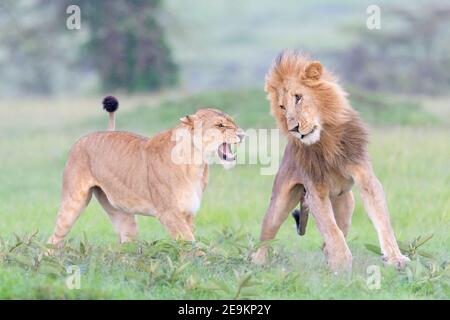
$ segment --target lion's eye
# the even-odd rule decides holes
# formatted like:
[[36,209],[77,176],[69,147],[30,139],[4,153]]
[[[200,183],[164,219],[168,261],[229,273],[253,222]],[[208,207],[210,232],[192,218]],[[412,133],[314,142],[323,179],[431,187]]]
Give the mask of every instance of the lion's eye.
[[217,127],[222,128],[224,127],[223,123],[219,123],[217,126]]
[[285,107],[282,105],[278,106],[283,110],[285,110]]
[[295,95],[296,104],[298,104],[302,99],[302,95],[300,94],[296,94],[298,95]]

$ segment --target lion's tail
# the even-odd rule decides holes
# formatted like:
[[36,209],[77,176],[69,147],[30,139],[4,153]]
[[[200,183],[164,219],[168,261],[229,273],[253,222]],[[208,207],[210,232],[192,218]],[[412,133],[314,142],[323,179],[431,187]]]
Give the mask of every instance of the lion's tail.
[[110,131],[114,131],[115,129],[115,111],[117,111],[119,104],[118,100],[113,96],[108,96],[103,99],[103,109],[107,111],[109,114],[109,121],[108,130]]

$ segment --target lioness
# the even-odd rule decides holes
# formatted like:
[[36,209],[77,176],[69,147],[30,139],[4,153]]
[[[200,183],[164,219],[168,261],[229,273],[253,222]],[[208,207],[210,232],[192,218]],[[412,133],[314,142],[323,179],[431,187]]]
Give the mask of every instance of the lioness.
[[[359,116],[351,107],[345,93],[331,73],[325,70],[319,61],[311,61],[297,51],[285,50],[274,61],[266,77],[265,88],[271,107],[271,113],[276,118],[278,126],[283,133],[287,134],[288,142],[281,165],[275,179],[269,208],[263,220],[260,238],[263,241],[273,239],[291,210],[304,198],[302,205],[309,208],[324,239],[324,252],[331,270],[346,269],[351,268],[352,256],[345,240],[349,229],[354,208],[354,199],[351,189],[354,183],[359,189],[365,208],[377,231],[385,262],[402,268],[409,259],[401,254],[389,219],[389,214],[382,186],[374,173],[367,149],[368,133]],[[254,263],[265,263],[268,246],[262,246],[253,256]]]
[[[114,131],[115,123],[114,113],[118,107],[118,101],[110,95],[103,100],[104,107],[110,114],[109,132],[96,132],[83,137],[76,142],[71,150],[64,170],[61,205],[57,217],[55,229],[48,242],[60,246],[73,225],[94,194],[110,218],[121,243],[135,238],[138,231],[135,214],[154,216],[165,226],[171,237],[194,242],[194,215],[200,207],[202,195],[208,181],[208,164],[211,158],[217,154],[225,167],[236,163],[236,157],[232,152],[230,146],[241,142],[243,138],[243,131],[237,127],[232,118],[219,110],[210,108],[198,110],[195,114],[184,116],[175,128],[157,134],[151,139],[131,133]],[[188,140],[182,143],[175,141],[174,136],[183,131]],[[192,154],[201,155],[195,159],[192,158]]]

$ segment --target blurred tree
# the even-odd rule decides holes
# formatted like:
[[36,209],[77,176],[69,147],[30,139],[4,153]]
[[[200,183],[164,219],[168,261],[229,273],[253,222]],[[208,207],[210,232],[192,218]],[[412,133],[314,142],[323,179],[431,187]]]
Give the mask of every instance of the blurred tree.
[[68,4],[77,4],[81,9],[81,18],[82,28],[88,28],[88,38],[80,56],[83,62],[90,62],[99,73],[104,88],[109,90],[124,89],[131,92],[155,90],[176,83],[177,77],[177,67],[172,58],[161,23],[158,19],[161,6],[161,0],[128,0],[106,1],[77,0],[79,1],[67,1],[64,7],[64,12]]
[[[162,12],[162,0],[121,0],[111,1],[73,0],[56,1],[52,0],[1,0],[0,5],[0,71],[2,83],[0,87],[0,94],[15,95],[31,94],[46,95],[70,91],[73,92],[92,89],[95,78],[100,80],[102,87],[107,90],[146,91],[154,90],[175,84],[177,80],[177,67],[173,60],[160,19]],[[66,19],[70,16],[66,12],[67,7],[74,4],[81,8],[81,30],[69,30],[66,26]]]
[[374,31],[363,28],[352,29],[358,34],[355,43],[341,54],[341,67],[340,72],[349,81],[369,89],[401,92],[433,94],[447,91],[450,84],[450,78],[448,70],[450,59],[448,55],[450,35],[447,28],[442,27],[449,23],[450,11],[450,6],[442,4],[427,4],[420,8],[404,6],[400,7],[392,7],[384,11],[382,30]]
[[50,94],[57,90],[62,84],[58,76],[64,72],[63,65],[66,69],[66,74],[71,73],[67,68],[73,57],[67,53],[61,40],[60,34],[51,21],[56,12],[54,7],[43,7],[38,0],[5,0],[0,3],[0,69],[2,84],[0,88],[0,92],[10,95],[33,94],[45,95]]

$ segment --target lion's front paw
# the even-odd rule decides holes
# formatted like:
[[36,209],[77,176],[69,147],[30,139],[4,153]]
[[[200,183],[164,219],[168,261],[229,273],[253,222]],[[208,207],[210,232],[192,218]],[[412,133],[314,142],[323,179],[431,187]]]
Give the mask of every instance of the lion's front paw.
[[261,248],[251,255],[251,261],[256,264],[259,265],[264,265],[267,259],[267,255],[268,253],[266,248]]
[[407,263],[411,261],[409,258],[403,255],[396,255],[398,256],[394,256],[383,258],[384,263],[387,265],[391,265],[395,267],[399,270],[403,270],[406,267]]
[[351,252],[347,249],[348,250],[342,250],[342,252],[340,253],[333,252],[333,253],[329,252],[325,246],[324,251],[328,265],[333,272],[347,271],[351,271],[352,267],[352,256]]

